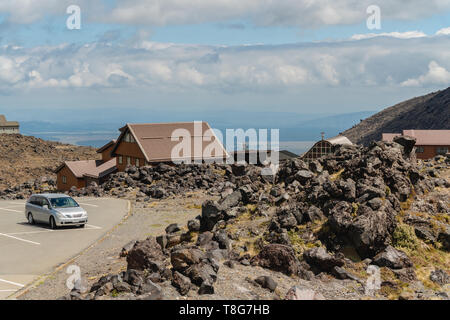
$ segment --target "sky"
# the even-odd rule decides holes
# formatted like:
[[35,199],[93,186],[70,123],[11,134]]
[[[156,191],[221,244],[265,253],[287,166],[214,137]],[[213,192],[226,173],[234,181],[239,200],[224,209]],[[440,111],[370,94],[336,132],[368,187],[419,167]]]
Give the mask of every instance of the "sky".
[[[198,120],[202,115],[206,118],[219,118],[225,113],[237,123],[252,127],[253,113],[280,114],[307,119],[307,115],[325,115],[379,110],[410,98],[446,88],[450,85],[450,0],[416,0],[402,1],[380,0],[148,0],[0,0],[0,111],[13,120],[72,121],[95,120],[133,122],[152,122],[171,119]],[[81,29],[69,29],[66,22],[71,16],[66,9],[73,4],[80,8]],[[372,22],[373,11],[367,9],[374,5],[379,8],[380,28],[369,28],[367,21]],[[273,126],[281,126],[280,116]]]

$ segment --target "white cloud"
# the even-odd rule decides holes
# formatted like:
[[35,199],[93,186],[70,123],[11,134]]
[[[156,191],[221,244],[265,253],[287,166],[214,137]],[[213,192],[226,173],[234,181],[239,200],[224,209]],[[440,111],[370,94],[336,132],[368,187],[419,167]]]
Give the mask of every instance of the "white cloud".
[[426,37],[428,36],[424,33],[420,31],[408,31],[406,32],[400,32],[378,33],[356,34],[351,37],[352,40],[359,40],[368,39],[376,37],[389,37],[401,39],[406,39],[417,38]]
[[436,35],[450,35],[450,27],[445,28],[441,29],[436,32]]
[[394,86],[425,86],[450,84],[449,72],[450,66],[450,37],[424,37],[411,39],[377,38],[363,40],[271,46],[236,46],[232,47],[141,42],[132,47],[118,44],[113,45],[101,44],[44,46],[32,48],[14,48],[7,46],[0,48],[0,92],[16,91],[38,88],[78,88],[104,90],[111,88],[146,88],[174,92],[196,90],[228,92],[261,90],[266,91],[282,91],[307,86],[328,87],[375,86],[385,85]]
[[400,84],[403,86],[417,86],[438,85],[450,85],[450,72],[445,69],[445,68],[440,66],[436,61],[431,61],[429,64],[427,73],[417,78],[409,79]]

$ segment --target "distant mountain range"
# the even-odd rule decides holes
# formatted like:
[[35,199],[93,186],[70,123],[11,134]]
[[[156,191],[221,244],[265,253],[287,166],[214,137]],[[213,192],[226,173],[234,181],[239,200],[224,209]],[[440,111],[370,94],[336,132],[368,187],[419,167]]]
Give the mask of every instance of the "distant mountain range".
[[374,140],[380,140],[383,133],[397,133],[409,129],[433,129],[437,130],[444,129],[450,129],[450,88],[411,99],[400,103],[386,109],[362,121],[358,124],[342,133],[353,142],[366,145]]

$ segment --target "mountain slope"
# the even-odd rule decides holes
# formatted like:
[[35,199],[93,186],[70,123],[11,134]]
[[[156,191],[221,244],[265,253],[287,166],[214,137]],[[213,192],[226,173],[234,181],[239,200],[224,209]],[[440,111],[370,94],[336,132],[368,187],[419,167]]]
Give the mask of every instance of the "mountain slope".
[[11,187],[19,184],[45,176],[55,178],[54,170],[64,161],[71,160],[75,160],[98,159],[99,155],[97,154],[95,149],[88,147],[81,147],[43,140],[30,136],[25,136],[18,134],[0,134],[0,189]]
[[364,120],[360,123],[342,133],[346,136],[353,142],[366,145],[374,140],[380,140],[382,133],[394,133],[401,132],[405,129],[450,129],[450,88],[405,101],[384,110]]

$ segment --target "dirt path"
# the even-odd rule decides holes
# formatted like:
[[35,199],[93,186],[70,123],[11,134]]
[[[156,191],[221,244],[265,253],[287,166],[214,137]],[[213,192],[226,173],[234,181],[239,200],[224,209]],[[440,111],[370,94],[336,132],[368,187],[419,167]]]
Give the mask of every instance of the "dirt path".
[[66,282],[70,275],[66,273],[68,265],[75,265],[80,268],[82,278],[87,281],[88,285],[91,285],[102,276],[109,273],[117,273],[126,268],[126,260],[119,256],[122,247],[129,242],[139,239],[144,239],[151,235],[156,236],[163,233],[166,226],[171,223],[178,223],[183,226],[190,220],[201,214],[201,204],[206,198],[202,193],[183,195],[179,198],[145,203],[133,203],[132,212],[128,218],[114,229],[104,238],[72,261],[59,267],[51,274],[44,276],[33,285],[21,291],[12,298],[29,300],[50,299],[57,299],[69,293]]

